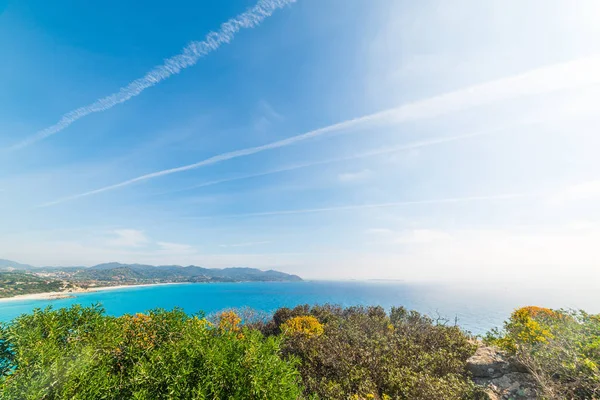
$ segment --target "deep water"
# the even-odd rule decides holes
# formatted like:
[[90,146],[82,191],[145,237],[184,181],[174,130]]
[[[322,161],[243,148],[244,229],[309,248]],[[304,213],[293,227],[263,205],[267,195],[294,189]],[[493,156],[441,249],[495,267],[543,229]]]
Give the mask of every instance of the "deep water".
[[459,286],[424,284],[411,284],[399,282],[360,282],[356,281],[348,282],[307,281],[290,283],[224,283],[171,285],[131,288],[97,292],[76,294],[74,298],[51,300],[37,300],[0,302],[0,321],[6,322],[21,314],[50,305],[56,308],[77,304],[88,305],[101,302],[108,314],[115,315],[140,312],[154,308],[166,308],[180,307],[190,314],[201,310],[210,313],[227,308],[248,306],[263,311],[272,311],[283,306],[291,307],[300,304],[314,304],[333,303],[345,306],[356,305],[382,305],[387,311],[392,306],[403,306],[432,316],[446,318],[451,325],[456,322],[465,329],[479,335],[494,327],[500,326],[514,308],[526,305],[536,305],[559,308],[585,308],[590,312],[600,312],[589,308],[600,304],[597,293],[595,300],[579,290],[569,295],[551,288],[520,289],[510,285],[487,287],[469,285]]

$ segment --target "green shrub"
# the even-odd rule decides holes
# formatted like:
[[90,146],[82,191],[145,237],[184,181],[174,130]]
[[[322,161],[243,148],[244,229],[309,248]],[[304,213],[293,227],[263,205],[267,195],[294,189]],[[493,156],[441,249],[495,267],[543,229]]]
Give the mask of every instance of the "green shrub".
[[188,316],[180,310],[167,311],[155,310],[146,314],[128,315],[116,318],[105,315],[103,308],[75,306],[69,309],[53,310],[37,310],[32,314],[19,317],[0,331],[0,366],[4,365],[0,382],[0,399],[211,399],[298,399],[301,393],[294,359],[285,361],[280,358],[280,339],[276,337],[265,338],[259,331],[244,328],[234,331],[215,328],[203,318]]
[[496,345],[512,354],[531,371],[548,398],[559,399],[595,399],[600,397],[600,316],[590,315],[582,311],[551,310],[538,307],[526,307],[515,310],[501,331],[495,330],[489,333],[485,339],[488,344]]
[[301,306],[294,309],[280,309],[274,316],[274,322],[267,328],[272,330],[274,325],[286,326],[285,322],[303,315],[311,315],[323,324],[324,332],[320,335],[286,335],[282,346],[285,356],[300,358],[299,368],[307,395],[316,395],[324,399],[456,399],[473,398],[475,389],[465,369],[466,359],[474,353],[475,347],[459,328],[436,324],[428,318],[414,312],[410,313],[401,308],[393,309],[389,318],[381,307],[358,307],[342,308],[334,306]]
[[[455,326],[447,326],[415,312],[393,307],[389,315],[380,307],[342,307],[325,305],[279,309],[269,321],[261,314],[247,309],[222,311],[207,319],[202,315],[189,316],[179,309],[168,311],[158,309],[145,313],[116,317],[108,316],[100,306],[37,310],[0,327],[0,399],[194,399],[377,400],[408,399],[422,400],[455,399],[475,399],[478,392],[466,371],[466,359],[476,351],[471,338]],[[590,342],[589,352],[596,351]]]

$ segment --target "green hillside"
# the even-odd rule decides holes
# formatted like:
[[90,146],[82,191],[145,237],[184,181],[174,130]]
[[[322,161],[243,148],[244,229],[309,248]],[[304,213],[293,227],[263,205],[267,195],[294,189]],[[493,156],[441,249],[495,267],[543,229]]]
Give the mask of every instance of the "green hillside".
[[53,279],[47,279],[31,274],[20,272],[0,272],[0,298],[5,297],[10,297],[18,295],[49,292],[59,291],[63,289],[64,285],[62,281]]

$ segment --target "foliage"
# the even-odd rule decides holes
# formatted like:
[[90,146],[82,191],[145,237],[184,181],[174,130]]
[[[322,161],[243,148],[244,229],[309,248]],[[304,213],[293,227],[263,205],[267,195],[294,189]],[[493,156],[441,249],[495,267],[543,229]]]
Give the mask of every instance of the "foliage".
[[502,331],[495,330],[489,333],[485,339],[488,344],[496,345],[512,354],[533,373],[548,398],[592,399],[600,397],[600,317],[580,311],[553,310],[537,307],[524,307],[514,311]]
[[7,333],[5,327],[0,325],[0,378],[8,374],[14,366],[14,357],[13,353],[9,350],[9,344],[7,338]]
[[466,359],[476,351],[468,337],[458,328],[436,324],[428,318],[414,312],[408,312],[402,308],[393,308],[390,317],[379,307],[357,307],[343,308],[327,305],[311,307],[302,305],[293,309],[279,309],[274,316],[274,324],[264,328],[273,335],[273,325],[279,326],[284,332],[306,316],[312,316],[323,325],[323,333],[319,335],[285,335],[283,350],[286,357],[296,357],[300,359],[299,368],[307,395],[316,395],[324,399],[460,399],[474,397],[474,388],[465,369]]
[[286,335],[290,335],[299,334],[304,335],[309,337],[314,336],[319,336],[323,334],[324,330],[323,325],[313,316],[297,316],[290,319],[283,323],[280,328],[282,332]]
[[236,332],[240,330],[240,325],[241,319],[236,312],[232,310],[221,312],[218,316],[219,323],[218,324],[219,329],[222,331]]
[[[0,367],[5,364],[0,381],[0,399],[156,399],[160,398],[181,399],[298,399],[301,393],[294,359],[283,360],[280,356],[280,340],[276,337],[265,338],[259,331],[240,328],[241,334],[216,328],[199,316],[190,317],[178,309],[171,311],[155,310],[146,314],[126,315],[118,318],[105,315],[103,308],[75,306],[69,309],[51,310],[37,310],[32,314],[19,317],[0,331]],[[9,351],[2,351],[3,346]]]
[[0,327],[0,399],[275,399],[303,400],[330,399],[356,400],[429,399],[475,399],[478,392],[466,371],[466,359],[476,351],[471,338],[455,326],[449,326],[403,308],[393,308],[388,315],[381,307],[304,306],[278,309],[268,321],[264,315],[247,309],[222,311],[207,319],[201,314],[191,316],[178,309],[167,311],[159,309],[120,317],[107,316],[100,306],[37,310]]

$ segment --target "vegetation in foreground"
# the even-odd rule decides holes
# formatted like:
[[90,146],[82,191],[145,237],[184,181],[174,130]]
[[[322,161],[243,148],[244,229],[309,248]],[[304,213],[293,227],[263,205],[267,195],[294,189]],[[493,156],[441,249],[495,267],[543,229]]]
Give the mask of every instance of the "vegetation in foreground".
[[489,333],[484,341],[488,344],[496,346],[511,354],[532,373],[547,399],[600,399],[600,315],[591,315],[581,311],[554,310],[538,307],[525,307],[514,311],[501,332],[496,330]]
[[[282,308],[269,317],[247,310],[229,310],[207,318],[201,314],[189,316],[180,310],[154,310],[147,313],[117,317],[108,316],[100,306],[37,310],[0,327],[0,399],[340,399],[485,399],[481,388],[474,385],[466,369],[468,359],[478,347],[471,336],[458,329],[401,308],[394,308],[387,315],[381,307],[342,307],[326,306]],[[531,371],[548,399],[598,399],[600,392],[600,317],[578,312],[557,311],[527,306],[515,311],[502,331],[492,331],[484,340],[510,353]]]
[[3,326],[0,332],[0,398],[5,399],[416,399],[465,399],[475,397],[475,389],[465,369],[465,361],[476,348],[459,328],[439,324],[417,313],[395,308],[388,316],[381,307],[338,308],[334,306],[300,307],[278,310],[270,320],[253,313],[228,311],[209,319],[201,315],[189,316],[180,310],[155,310],[147,313],[117,317],[108,316],[100,306],[86,308],[75,306],[68,309],[46,309],[22,316]]

